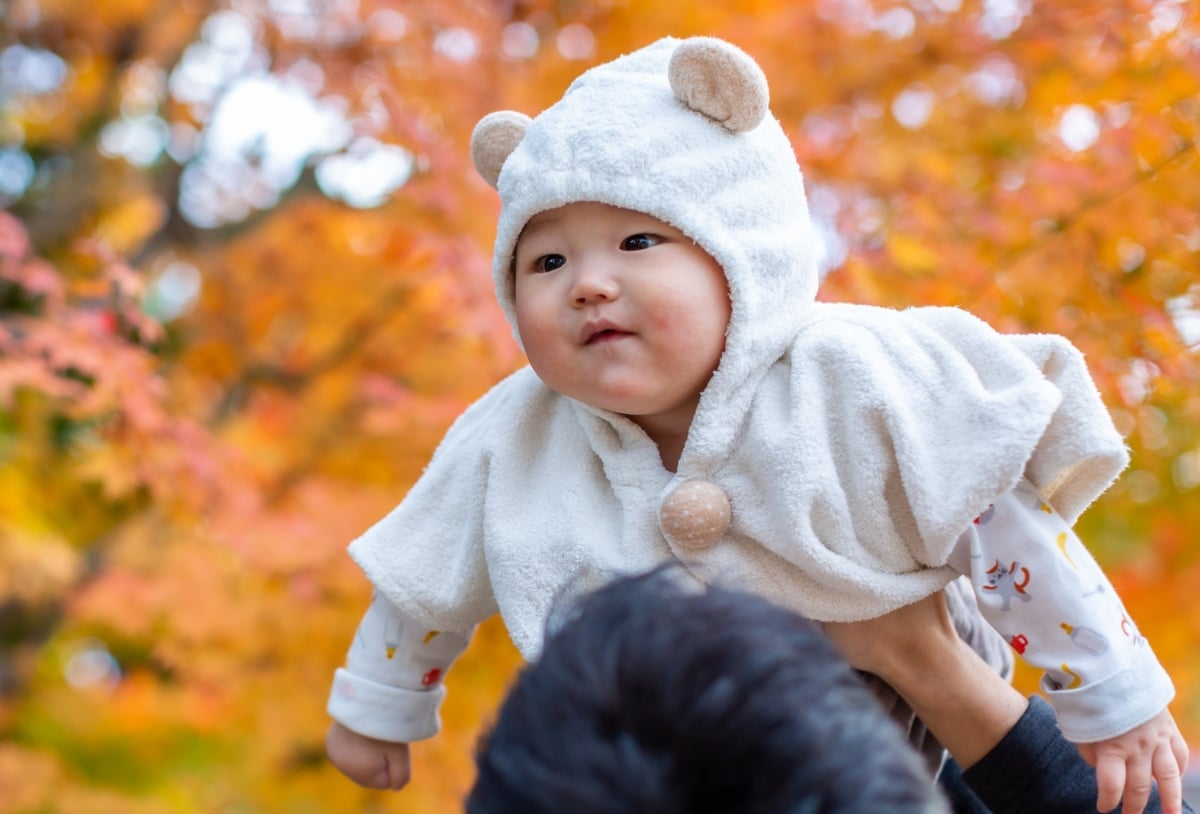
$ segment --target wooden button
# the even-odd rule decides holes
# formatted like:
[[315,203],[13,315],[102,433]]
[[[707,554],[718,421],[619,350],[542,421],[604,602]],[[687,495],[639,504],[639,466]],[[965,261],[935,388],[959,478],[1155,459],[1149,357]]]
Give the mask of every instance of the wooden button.
[[725,492],[716,484],[706,481],[689,481],[681,484],[671,491],[663,501],[659,511],[660,528],[668,541],[681,548],[692,550],[701,550],[712,546],[727,530],[731,521],[731,505]]

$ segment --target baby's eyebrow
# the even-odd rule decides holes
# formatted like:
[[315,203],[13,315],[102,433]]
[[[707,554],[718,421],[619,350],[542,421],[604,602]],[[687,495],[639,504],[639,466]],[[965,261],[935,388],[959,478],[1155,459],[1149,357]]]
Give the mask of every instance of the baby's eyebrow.
[[522,230],[517,240],[517,246],[523,240],[529,237],[547,229],[554,225],[555,221],[554,217],[549,217],[529,221]]

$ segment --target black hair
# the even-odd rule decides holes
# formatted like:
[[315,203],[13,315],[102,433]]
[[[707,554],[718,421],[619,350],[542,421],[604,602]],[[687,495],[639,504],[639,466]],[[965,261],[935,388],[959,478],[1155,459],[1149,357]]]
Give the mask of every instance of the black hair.
[[658,569],[646,575],[622,578],[586,597],[563,626],[549,637],[539,660],[523,669],[477,753],[478,777],[465,806],[468,814],[797,814],[946,811],[929,773],[853,669],[839,656],[817,626],[753,594],[713,587],[700,592],[685,588],[674,572]]

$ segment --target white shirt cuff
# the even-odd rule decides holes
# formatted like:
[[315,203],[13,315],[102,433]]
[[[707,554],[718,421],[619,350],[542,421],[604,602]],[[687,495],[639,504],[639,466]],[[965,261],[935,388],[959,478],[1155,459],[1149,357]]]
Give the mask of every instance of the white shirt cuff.
[[1133,651],[1131,660],[1123,669],[1093,684],[1075,689],[1055,689],[1043,677],[1042,688],[1056,711],[1060,728],[1067,739],[1077,743],[1090,743],[1108,739],[1127,732],[1152,718],[1164,709],[1174,696],[1175,692],[1171,679],[1159,663],[1150,647],[1143,641]]
[[446,694],[445,687],[440,684],[428,690],[411,690],[388,686],[356,675],[340,667],[335,674],[327,706],[328,714],[335,720],[360,735],[390,742],[407,743],[432,737],[440,730],[439,708]]

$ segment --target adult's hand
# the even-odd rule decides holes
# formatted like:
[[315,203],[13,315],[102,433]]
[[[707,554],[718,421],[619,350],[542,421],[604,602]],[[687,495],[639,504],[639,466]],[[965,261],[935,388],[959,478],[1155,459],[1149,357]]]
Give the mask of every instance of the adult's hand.
[[965,770],[989,752],[1019,720],[1029,702],[989,666],[956,634],[943,593],[939,592],[876,619],[850,623],[827,623],[823,626],[832,643],[854,667],[880,676],[908,702],[912,709]]

